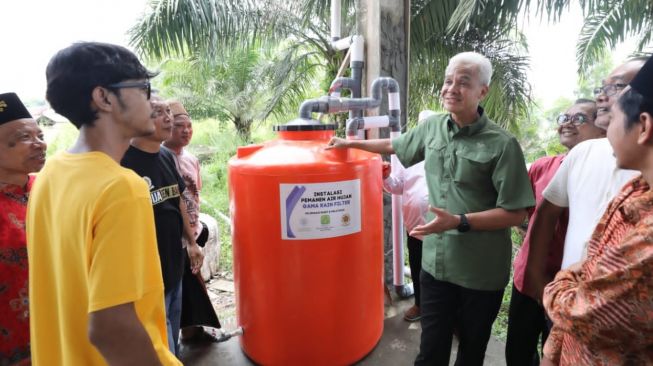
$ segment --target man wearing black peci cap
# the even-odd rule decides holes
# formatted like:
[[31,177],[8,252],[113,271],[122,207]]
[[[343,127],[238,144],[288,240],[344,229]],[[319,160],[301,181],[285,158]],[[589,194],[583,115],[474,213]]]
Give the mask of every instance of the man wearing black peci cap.
[[0,332],[2,333],[0,345],[0,364],[29,364],[30,350],[28,287],[28,265],[25,226],[25,220],[28,197],[35,177],[29,173],[39,172],[45,162],[46,144],[41,130],[21,101],[15,93],[2,93],[0,97],[0,208],[0,272]]

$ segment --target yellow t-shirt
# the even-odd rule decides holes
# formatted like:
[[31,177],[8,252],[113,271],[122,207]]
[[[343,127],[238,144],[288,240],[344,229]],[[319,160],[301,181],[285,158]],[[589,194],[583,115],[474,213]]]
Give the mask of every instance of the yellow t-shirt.
[[31,192],[28,206],[27,225],[32,362],[36,365],[105,365],[104,359],[88,338],[88,313],[133,301],[138,317],[149,336],[163,365],[177,365],[181,364],[168,349],[164,302],[164,293],[150,196],[145,181],[130,170],[123,168],[105,154],[98,152],[80,154],[61,153],[48,160]]

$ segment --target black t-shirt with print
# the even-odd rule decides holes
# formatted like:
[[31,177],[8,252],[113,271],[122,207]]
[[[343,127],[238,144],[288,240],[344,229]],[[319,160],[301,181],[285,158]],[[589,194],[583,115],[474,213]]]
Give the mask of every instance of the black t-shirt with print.
[[121,161],[121,165],[134,171],[140,176],[144,178],[149,187],[151,199],[153,205],[158,247],[161,263],[163,279],[166,293],[173,289],[180,283],[183,273],[183,250],[182,245],[183,221],[180,210],[180,195],[186,187],[178,173],[171,152],[162,146],[159,153],[149,153],[130,146]]

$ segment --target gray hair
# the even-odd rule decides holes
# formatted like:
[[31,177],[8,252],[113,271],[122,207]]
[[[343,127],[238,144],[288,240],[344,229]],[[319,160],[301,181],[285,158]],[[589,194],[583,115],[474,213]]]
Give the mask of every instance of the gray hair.
[[489,86],[493,72],[492,65],[489,59],[483,55],[475,52],[463,52],[457,54],[450,59],[447,67],[445,72],[448,74],[453,66],[462,63],[473,64],[478,66],[480,82],[484,85]]

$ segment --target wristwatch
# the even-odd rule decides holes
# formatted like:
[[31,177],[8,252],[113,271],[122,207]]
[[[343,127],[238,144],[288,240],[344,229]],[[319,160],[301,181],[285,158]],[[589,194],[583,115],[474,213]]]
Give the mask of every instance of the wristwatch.
[[470,231],[471,228],[467,219],[465,215],[463,214],[459,214],[460,220],[460,222],[458,226],[457,225],[457,230],[462,233]]

